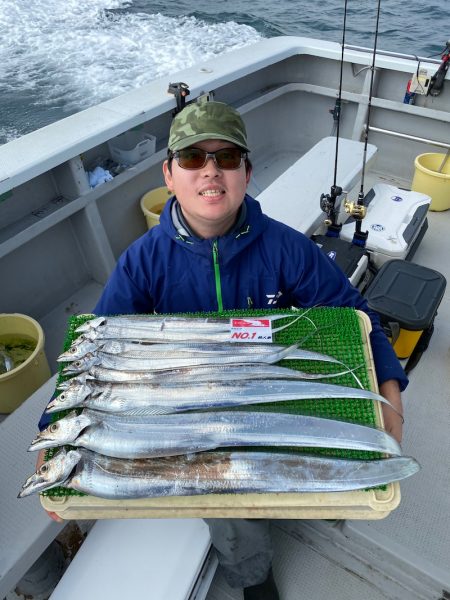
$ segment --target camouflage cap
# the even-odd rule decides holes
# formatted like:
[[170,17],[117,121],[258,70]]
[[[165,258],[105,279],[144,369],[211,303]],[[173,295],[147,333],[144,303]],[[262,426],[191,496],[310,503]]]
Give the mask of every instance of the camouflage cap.
[[186,148],[198,142],[211,139],[219,139],[231,142],[248,151],[245,125],[239,113],[232,107],[222,102],[210,101],[201,103],[193,103],[188,105],[173,119],[170,131],[168,146],[172,152]]

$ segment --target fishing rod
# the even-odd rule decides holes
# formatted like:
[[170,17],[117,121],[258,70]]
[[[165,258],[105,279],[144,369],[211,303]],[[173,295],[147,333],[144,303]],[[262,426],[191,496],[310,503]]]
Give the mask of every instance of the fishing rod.
[[320,198],[320,209],[327,214],[327,219],[324,221],[327,226],[327,236],[332,237],[339,237],[339,235],[342,225],[337,223],[337,217],[335,207],[337,198],[343,193],[342,187],[337,186],[337,177],[338,157],[340,126],[341,114],[342,92],[343,70],[347,12],[347,4],[348,0],[345,0],[344,9],[343,34],[342,35],[341,52],[340,72],[338,96],[333,111],[332,109],[333,118],[336,123],[336,140],[335,159],[333,183],[329,194],[322,194]]
[[345,202],[345,209],[355,220],[355,230],[352,241],[352,244],[362,247],[365,247],[368,235],[368,231],[362,232],[361,223],[366,214],[366,208],[364,204],[365,195],[364,190],[365,170],[367,157],[367,151],[373,91],[375,67],[376,53],[379,29],[379,21],[381,9],[381,0],[378,0],[373,52],[372,59],[370,85],[368,103],[367,123],[364,128],[364,140],[363,161],[360,190],[356,204],[352,202]]

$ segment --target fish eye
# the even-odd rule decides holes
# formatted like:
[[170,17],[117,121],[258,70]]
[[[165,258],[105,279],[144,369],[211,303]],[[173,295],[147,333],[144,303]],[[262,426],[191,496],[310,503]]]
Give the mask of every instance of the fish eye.
[[46,473],[48,471],[48,467],[45,463],[44,465],[42,465],[40,469],[40,473]]
[[75,353],[77,349],[75,347],[71,347],[69,351],[73,354]]
[[57,431],[59,427],[58,424],[59,423],[55,423],[50,426],[50,431],[53,432]]
[[64,402],[66,400],[66,396],[64,392],[57,398],[62,402]]

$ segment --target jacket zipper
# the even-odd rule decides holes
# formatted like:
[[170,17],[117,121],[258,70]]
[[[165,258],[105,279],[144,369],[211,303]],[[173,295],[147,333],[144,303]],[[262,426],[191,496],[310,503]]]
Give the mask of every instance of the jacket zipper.
[[217,240],[215,240],[212,247],[213,253],[214,272],[215,278],[216,295],[217,299],[218,307],[218,312],[223,312],[223,306],[221,285],[218,252],[218,244]]

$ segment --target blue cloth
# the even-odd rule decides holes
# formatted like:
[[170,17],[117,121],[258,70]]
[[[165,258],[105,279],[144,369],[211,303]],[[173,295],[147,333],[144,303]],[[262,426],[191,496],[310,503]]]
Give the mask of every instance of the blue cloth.
[[102,184],[113,179],[113,177],[109,171],[104,169],[98,165],[93,171],[88,172],[89,183],[91,188],[94,188],[101,184]]

